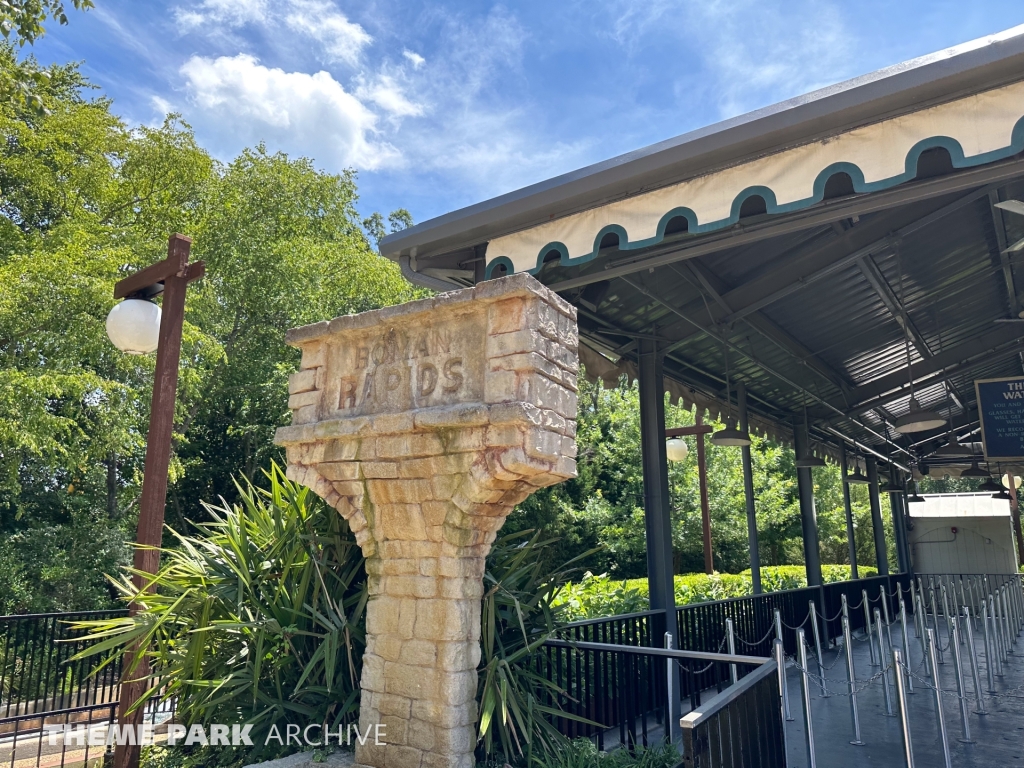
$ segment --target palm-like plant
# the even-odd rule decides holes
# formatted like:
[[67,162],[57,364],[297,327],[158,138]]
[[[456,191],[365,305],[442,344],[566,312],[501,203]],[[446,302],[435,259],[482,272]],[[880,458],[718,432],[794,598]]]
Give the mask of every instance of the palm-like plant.
[[484,754],[492,758],[496,747],[508,758],[525,758],[528,765],[538,757],[548,758],[566,746],[567,740],[552,723],[555,717],[590,722],[561,710],[559,703],[567,693],[538,671],[536,651],[553,635],[560,624],[564,606],[553,605],[558,591],[580,570],[575,566],[597,550],[586,551],[553,572],[544,569],[546,550],[555,540],[542,540],[541,533],[528,530],[503,536],[496,541],[487,559],[482,610],[482,657],[479,672],[479,736]]
[[[135,616],[76,623],[97,641],[80,656],[92,656],[112,650],[142,648],[152,668],[149,687],[138,706],[155,697],[176,698],[178,715],[184,723],[252,722],[254,736],[299,714],[303,720],[335,726],[354,719],[358,706],[360,663],[365,642],[363,617],[367,596],[363,557],[344,520],[307,489],[286,479],[276,464],[267,474],[269,489],[239,484],[240,504],[204,505],[214,521],[200,525],[199,536],[176,535],[177,547],[163,551],[163,564],[144,590],[136,589],[128,574],[116,582],[125,600],[144,606]],[[136,668],[142,655],[132,649]]]

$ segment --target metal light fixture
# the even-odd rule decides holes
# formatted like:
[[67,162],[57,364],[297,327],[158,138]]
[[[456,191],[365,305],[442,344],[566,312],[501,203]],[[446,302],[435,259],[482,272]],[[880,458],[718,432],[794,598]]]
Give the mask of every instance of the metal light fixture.
[[860,467],[859,460],[854,457],[854,462],[855,470],[853,474],[847,476],[845,479],[848,484],[869,484],[870,482],[869,478],[864,474]]
[[890,494],[899,494],[904,493],[905,489],[901,484],[897,483],[890,482],[880,489],[884,492]]
[[130,298],[114,305],[106,319],[106,332],[112,343],[120,350],[128,354],[141,355],[157,351],[161,318],[161,308],[150,300]]
[[1008,501],[1012,499],[1006,489],[1002,489],[998,492],[993,494],[991,498],[996,499]]
[[992,478],[990,477],[978,486],[978,492],[999,492],[1004,490],[1001,484]]
[[673,437],[666,440],[666,451],[668,460],[674,462],[680,462],[685,460],[688,455],[688,445],[685,439],[681,437]]
[[[735,446],[742,447],[751,445],[751,439],[747,432],[739,430],[737,420],[733,419],[726,427],[713,434],[710,439],[711,445],[722,446]],[[727,410],[731,407],[730,390],[730,380],[728,347],[725,343],[724,350],[726,373],[726,384]]]
[[926,501],[926,499],[918,494],[917,484],[911,480],[908,486],[909,493],[907,501],[911,503],[921,503]]
[[977,458],[974,458],[970,468],[961,472],[960,477],[962,478],[975,479],[984,479],[990,477],[989,473],[987,471],[980,469]]
[[[1009,490],[1011,481],[1011,475],[1007,473],[1001,476],[1000,480],[1003,487]],[[1022,483],[1022,478],[1013,474],[1012,478],[1014,490],[1020,488]]]
[[946,419],[937,412],[922,408],[913,395],[910,400],[909,411],[897,419],[894,426],[899,433],[906,434],[927,431],[940,427],[946,423]]
[[813,468],[826,466],[826,463],[821,458],[814,456],[810,446],[809,420],[806,405],[804,407],[804,433],[807,439],[807,447],[803,456],[797,458],[795,465],[796,468]]
[[969,456],[973,453],[972,449],[960,443],[957,437],[951,434],[947,444],[935,451],[934,455],[944,457],[956,457]]

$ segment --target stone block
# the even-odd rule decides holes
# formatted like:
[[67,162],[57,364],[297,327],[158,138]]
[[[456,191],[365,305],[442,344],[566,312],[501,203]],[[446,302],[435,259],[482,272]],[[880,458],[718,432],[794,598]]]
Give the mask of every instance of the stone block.
[[510,424],[525,425],[542,425],[544,411],[530,404],[517,402],[509,402],[507,403],[498,403],[490,406],[490,418],[491,424],[498,425]]
[[344,419],[337,419],[321,421],[316,428],[316,439],[321,440],[327,440],[341,438],[351,438],[371,434],[371,420],[363,416]]
[[443,703],[452,706],[457,706],[474,700],[478,681],[478,676],[475,669],[461,672],[446,673],[439,676],[438,682],[439,686],[437,698]]
[[[408,719],[404,717],[380,714],[379,720],[385,734],[384,741],[389,745],[393,744],[400,745],[407,744],[407,729]],[[373,740],[372,734],[369,740]]]
[[414,701],[426,698],[438,698],[440,672],[436,670],[402,664],[397,662],[385,662],[384,667],[384,675],[386,683],[385,693],[390,693],[412,699]]
[[486,442],[489,447],[505,447],[523,445],[523,434],[519,426],[512,424],[505,424],[503,425],[491,425],[487,430]]
[[424,501],[421,505],[421,510],[423,517],[424,524],[429,527],[432,526],[438,526],[444,523],[446,519],[450,505],[449,502],[439,501]]
[[394,478],[398,478],[398,465],[394,462],[386,462],[368,461],[361,463],[361,469],[363,476],[369,479]]
[[434,735],[436,726],[428,722],[414,718],[409,721],[407,733],[407,741],[408,745],[428,752],[434,749],[436,745]]
[[517,373],[513,371],[499,371],[490,371],[485,375],[484,394],[484,401],[489,404],[510,402],[517,399]]
[[561,456],[562,442],[563,437],[560,433],[544,430],[532,429],[527,431],[524,443],[524,450],[527,456],[539,460],[554,463]]
[[485,352],[488,359],[510,355],[534,352],[545,349],[545,340],[540,334],[531,329],[525,329],[513,332],[487,336]]
[[402,413],[393,413],[380,414],[373,417],[371,422],[373,433],[380,434],[407,433],[412,431],[414,427],[414,417],[413,413],[407,412]]
[[527,318],[526,303],[523,299],[518,297],[495,302],[488,307],[488,326],[487,330],[489,334],[502,334],[519,330],[525,327]]
[[302,370],[289,376],[289,388],[288,390],[290,395],[307,392],[316,389],[316,385],[317,369],[308,369]]
[[437,594],[437,580],[429,577],[414,575],[407,576],[393,576],[388,578],[387,585],[387,594],[395,597],[432,598]]
[[391,715],[408,719],[411,715],[411,710],[412,700],[406,697],[399,696],[385,693],[381,695],[377,708],[381,715]]
[[292,410],[292,419],[293,425],[309,424],[316,422],[318,414],[318,407],[314,404],[310,404]]
[[480,404],[472,403],[468,404],[457,404],[420,410],[415,413],[415,426],[419,429],[451,428],[482,425],[487,423],[489,418],[488,409]]
[[303,345],[300,366],[301,369],[314,369],[325,365],[326,354],[325,345],[319,344],[311,344]]
[[401,653],[397,660],[407,665],[422,666],[428,667],[435,664],[437,657],[437,647],[435,643],[427,641],[414,639],[414,640],[405,641],[401,649]]
[[385,756],[386,768],[421,768],[423,751],[409,746],[388,743],[385,748]]
[[400,477],[432,478],[441,475],[459,474],[467,471],[476,458],[470,452],[464,453],[454,453],[426,458],[403,460],[400,465]]
[[449,671],[476,670],[481,658],[481,650],[479,642],[452,642],[440,644],[437,649],[437,661],[442,670]]
[[403,645],[403,641],[399,638],[391,634],[376,636],[372,651],[386,661],[398,661]]
[[345,481],[358,480],[359,476],[359,467],[358,463],[350,461],[333,462],[329,461],[325,461],[317,464],[317,471],[326,479],[332,481]]
[[431,481],[426,479],[405,478],[367,479],[367,484],[371,498],[375,504],[390,504],[394,503],[411,504],[417,504],[422,501],[434,498]]
[[358,451],[359,440],[331,440],[324,444],[325,449],[324,460],[328,462],[345,461],[350,461],[355,459]]

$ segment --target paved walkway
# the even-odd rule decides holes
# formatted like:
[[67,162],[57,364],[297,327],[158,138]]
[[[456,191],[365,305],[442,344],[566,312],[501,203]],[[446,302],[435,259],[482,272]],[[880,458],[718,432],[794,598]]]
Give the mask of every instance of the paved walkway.
[[[968,721],[974,743],[961,743],[963,733],[952,653],[944,652],[944,664],[939,665],[945,716],[952,767],[957,768],[1010,768],[1024,765],[1024,635],[1017,638],[1007,662],[993,669],[1003,675],[995,678],[995,696],[988,695],[983,636],[975,631],[979,668],[987,715],[978,715],[966,641],[961,648],[970,713]],[[899,718],[886,715],[881,677],[857,693],[863,746],[852,746],[853,730],[849,696],[837,695],[822,699],[821,690],[812,682],[812,720],[817,768],[852,768],[871,765],[880,768],[905,768]],[[916,768],[945,768],[939,733],[935,692],[925,687],[929,682],[924,670],[922,649],[912,624],[908,627],[915,693],[907,696],[910,727]],[[788,671],[788,684],[793,721],[787,724],[789,768],[808,768],[800,674],[793,666]],[[827,683],[829,690],[844,693],[848,690],[845,653],[842,646],[824,651]],[[856,678],[862,682],[879,673],[879,668],[871,666],[867,642],[853,640]],[[898,621],[892,628],[893,644],[902,650],[902,641]],[[940,621],[940,644],[944,647],[947,641],[944,621]],[[809,665],[816,672],[814,653],[809,653]],[[895,712],[895,688],[891,686]]]

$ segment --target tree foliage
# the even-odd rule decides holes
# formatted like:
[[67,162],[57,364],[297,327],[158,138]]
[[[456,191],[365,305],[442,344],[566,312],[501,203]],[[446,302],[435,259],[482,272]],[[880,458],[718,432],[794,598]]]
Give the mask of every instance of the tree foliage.
[[[393,265],[375,254],[359,223],[355,173],[327,174],[310,163],[256,146],[223,166],[197,144],[189,126],[173,114],[157,127],[130,127],[112,113],[109,101],[96,95],[75,67],[53,67],[39,94],[45,112],[16,101],[0,101],[0,385],[0,564],[0,613],[95,607],[111,599],[103,575],[125,560],[136,517],[152,384],[153,358],[123,355],[107,341],[104,325],[117,279],[165,257],[168,234],[181,231],[194,237],[194,258],[207,261],[207,277],[190,287],[186,312],[168,516],[184,532],[189,519],[204,519],[200,499],[237,498],[231,475],[251,477],[274,456],[274,428],[287,422],[287,376],[297,365],[298,353],[283,344],[286,328],[406,300],[417,294]],[[101,540],[120,541],[78,558],[74,590],[38,589],[31,581],[55,573],[33,556],[46,551],[61,563],[57,550],[102,531],[117,531]],[[10,48],[0,50],[0,72],[9,74],[17,65]]]

